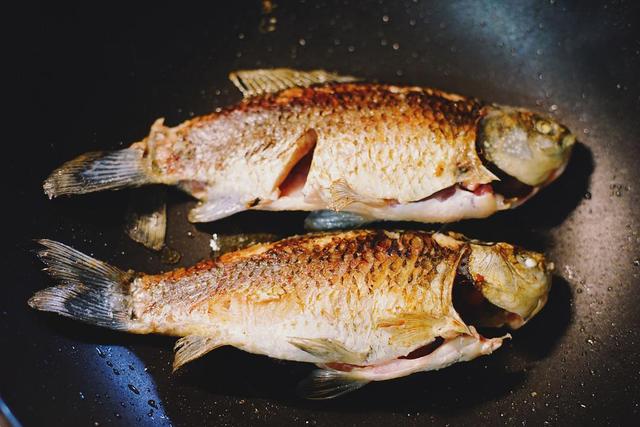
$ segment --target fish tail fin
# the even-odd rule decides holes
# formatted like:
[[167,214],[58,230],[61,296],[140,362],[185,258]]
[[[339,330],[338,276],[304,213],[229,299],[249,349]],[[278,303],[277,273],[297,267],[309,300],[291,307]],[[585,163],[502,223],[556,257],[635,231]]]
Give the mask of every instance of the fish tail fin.
[[146,164],[144,160],[144,153],[142,149],[130,147],[125,149],[107,152],[92,152],[84,154],[64,164],[52,172],[50,176],[44,181],[43,188],[48,197],[52,198],[64,195],[81,194],[111,189],[118,189],[126,187],[137,186],[152,182],[147,172]]
[[91,324],[117,330],[133,330],[134,324],[131,313],[130,284],[136,275],[132,271],[126,272],[88,256],[59,242],[44,239],[37,242],[44,247],[36,251],[37,256],[47,267],[43,270],[61,284],[36,292],[27,303],[34,309],[52,312]]

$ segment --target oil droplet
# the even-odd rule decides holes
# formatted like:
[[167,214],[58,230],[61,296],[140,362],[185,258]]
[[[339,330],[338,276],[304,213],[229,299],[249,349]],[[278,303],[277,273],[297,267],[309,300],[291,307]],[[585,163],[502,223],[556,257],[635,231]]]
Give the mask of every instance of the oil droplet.
[[134,385],[130,384],[128,384],[128,388],[134,393],[139,396],[140,392]]
[[217,233],[213,233],[210,241],[209,244],[212,250],[212,251],[216,252],[220,251],[221,247],[220,247],[218,235]]
[[175,264],[179,262],[181,258],[181,254],[177,251],[165,245],[162,250],[161,255],[161,262],[164,264]]

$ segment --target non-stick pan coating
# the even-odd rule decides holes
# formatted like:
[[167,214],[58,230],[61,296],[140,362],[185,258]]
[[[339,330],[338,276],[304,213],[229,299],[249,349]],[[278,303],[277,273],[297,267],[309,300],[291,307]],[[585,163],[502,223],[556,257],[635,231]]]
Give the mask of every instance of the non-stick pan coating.
[[[4,116],[3,277],[0,295],[0,394],[23,425],[359,425],[598,424],[634,424],[640,405],[640,236],[640,89],[640,17],[638,2],[494,1],[276,1],[273,10],[256,0],[163,6],[157,2],[42,4],[4,17],[13,23],[4,44],[13,45],[3,67],[19,71],[6,85],[20,96],[16,103],[4,103],[14,114]],[[174,376],[170,371],[173,339],[110,332],[30,310],[25,303],[33,292],[51,284],[30,252],[32,238],[54,238],[119,266],[152,273],[174,267],[160,263],[160,256],[128,240],[121,229],[131,191],[112,192],[48,201],[40,183],[54,167],[84,151],[118,148],[144,137],[155,118],[162,117],[171,125],[239,100],[239,94],[225,78],[234,69],[278,66],[327,69],[388,82],[426,85],[502,103],[518,105],[553,114],[575,131],[580,142],[563,177],[519,210],[447,227],[483,239],[509,241],[547,252],[558,268],[547,308],[495,354],[439,371],[371,385],[335,401],[306,402],[294,396],[294,385],[312,369],[309,365],[279,362],[227,348],[213,352]],[[304,214],[245,213],[208,225],[190,226],[184,217],[192,201],[177,192],[170,192],[169,245],[182,253],[181,266],[209,256],[210,233],[269,232],[285,235],[301,231]]]

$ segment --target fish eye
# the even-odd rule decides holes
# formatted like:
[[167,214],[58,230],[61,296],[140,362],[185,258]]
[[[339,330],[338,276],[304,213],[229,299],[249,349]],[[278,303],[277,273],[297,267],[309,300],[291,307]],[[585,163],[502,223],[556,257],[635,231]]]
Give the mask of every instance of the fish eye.
[[544,135],[547,135],[551,133],[553,129],[552,124],[545,120],[539,120],[535,122],[535,130]]

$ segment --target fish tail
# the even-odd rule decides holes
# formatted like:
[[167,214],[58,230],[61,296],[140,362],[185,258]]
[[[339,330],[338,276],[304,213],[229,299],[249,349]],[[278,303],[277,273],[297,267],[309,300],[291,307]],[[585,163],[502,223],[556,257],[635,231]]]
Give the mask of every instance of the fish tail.
[[144,159],[144,150],[131,147],[126,149],[107,152],[92,152],[84,154],[64,164],[52,172],[50,176],[44,181],[43,188],[49,199],[63,195],[81,194],[111,189],[118,189],[126,187],[138,186],[152,182],[148,173]]
[[117,330],[134,330],[134,324],[132,320],[130,284],[136,276],[133,271],[125,272],[108,264],[90,257],[59,242],[44,239],[37,242],[43,247],[36,251],[37,256],[47,267],[43,270],[61,284],[37,292],[28,302],[31,307],[38,310],[52,312],[91,324]]

